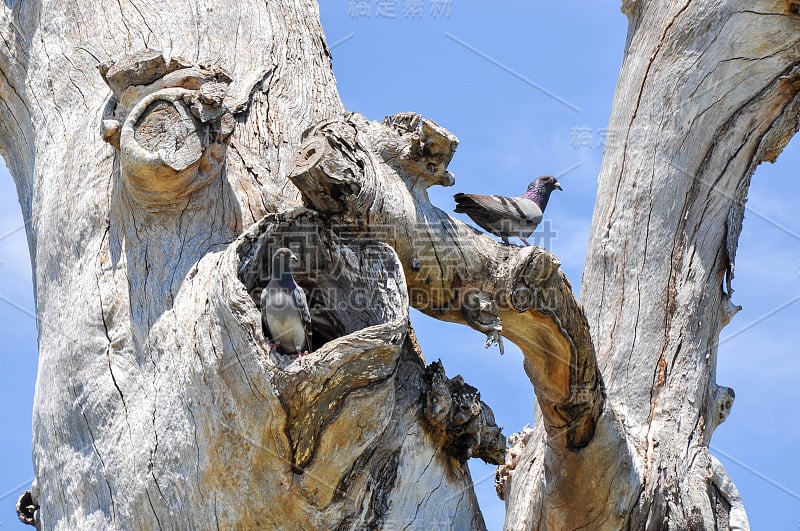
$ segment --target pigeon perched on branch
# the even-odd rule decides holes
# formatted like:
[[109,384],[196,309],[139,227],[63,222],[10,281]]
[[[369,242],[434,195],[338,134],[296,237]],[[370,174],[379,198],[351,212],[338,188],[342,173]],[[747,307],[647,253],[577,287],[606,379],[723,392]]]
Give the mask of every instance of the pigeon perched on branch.
[[273,254],[272,263],[271,279],[261,295],[261,306],[263,326],[270,341],[270,353],[277,348],[288,354],[296,354],[300,356],[307,353],[311,346],[310,340],[311,332],[311,318],[305,294],[295,281],[291,271],[293,265],[300,262],[289,248],[280,248]]
[[519,237],[526,245],[530,245],[526,240],[540,223],[551,193],[554,189],[563,190],[554,176],[541,176],[530,183],[525,193],[519,197],[507,197],[495,195],[483,195],[458,193],[453,196],[457,204],[454,212],[467,214],[474,222],[487,231],[501,238],[505,244],[509,244],[508,237]]

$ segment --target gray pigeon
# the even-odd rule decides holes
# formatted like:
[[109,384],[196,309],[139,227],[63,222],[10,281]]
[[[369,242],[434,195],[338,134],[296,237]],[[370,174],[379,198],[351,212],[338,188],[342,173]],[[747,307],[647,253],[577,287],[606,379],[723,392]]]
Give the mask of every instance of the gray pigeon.
[[453,196],[457,204],[454,212],[461,213],[466,213],[474,222],[487,231],[500,237],[505,244],[509,244],[508,237],[519,237],[526,245],[530,245],[526,240],[540,223],[551,193],[554,189],[563,190],[554,176],[541,176],[530,183],[525,193],[519,197],[507,197],[495,195],[483,195],[458,193]]
[[269,283],[263,290],[261,296],[262,319],[265,331],[270,341],[270,353],[278,348],[285,353],[301,356],[310,350],[311,318],[305,294],[295,281],[291,271],[291,266],[299,261],[289,248],[280,248],[273,254],[271,277]]

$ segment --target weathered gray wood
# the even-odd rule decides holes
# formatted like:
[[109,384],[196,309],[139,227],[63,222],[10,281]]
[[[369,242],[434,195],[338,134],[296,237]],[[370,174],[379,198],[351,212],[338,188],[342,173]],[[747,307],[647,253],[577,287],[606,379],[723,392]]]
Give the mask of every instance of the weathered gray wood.
[[[556,529],[585,527],[600,529],[748,529],[741,500],[721,464],[707,452],[712,433],[731,408],[733,392],[716,384],[717,345],[720,331],[738,309],[731,301],[734,259],[750,177],[760,161],[773,161],[797,129],[800,106],[800,23],[796,2],[760,1],[744,6],[734,2],[623,1],[630,29],[610,123],[581,292],[615,420],[607,415],[592,445],[619,439],[616,452],[628,452],[635,467],[610,476],[581,465],[579,455],[568,462],[577,487],[591,482],[590,505],[581,494],[570,500],[548,500],[552,476],[533,474],[540,482],[515,472],[507,488],[507,529]],[[536,431],[511,451],[515,471],[547,466],[552,452],[541,443],[544,434]],[[541,508],[531,508],[528,500],[535,499]]]
[[[430,205],[427,188],[454,183],[447,167],[458,145],[455,135],[411,112],[375,122],[345,112],[337,94],[315,2],[299,0],[190,3],[183,7],[135,0],[118,2],[5,2],[0,11],[0,150],[13,173],[29,228],[39,326],[40,362],[34,416],[35,486],[21,508],[43,528],[257,528],[350,529],[445,525],[455,530],[483,528],[465,461],[470,455],[499,463],[497,491],[507,502],[507,529],[747,529],[747,518],[735,487],[707,449],[713,431],[731,409],[733,391],[715,384],[716,338],[738,309],[731,300],[733,264],[750,174],[761,160],[773,160],[798,127],[800,80],[800,20],[795,2],[763,1],[747,7],[710,1],[623,1],[631,27],[611,121],[580,305],[554,256],[540,249],[502,246]],[[475,389],[424,361],[406,317],[409,304],[437,318],[467,324],[502,346],[503,337],[520,345],[542,422],[516,436],[504,460],[504,439]],[[316,329],[313,354],[301,360],[268,352],[256,301],[267,276],[264,258],[275,245],[292,247],[304,260],[297,280],[308,292]]]
[[[504,443],[487,407],[465,386],[453,396],[479,408],[478,416],[440,418],[438,426],[423,420],[422,410],[432,387],[407,322],[408,296],[402,269],[393,250],[377,242],[369,250],[330,234],[312,239],[320,260],[305,266],[332,274],[301,279],[316,298],[325,343],[303,361],[268,355],[252,286],[244,287],[257,243],[294,230],[304,217],[284,213],[299,205],[299,193],[285,178],[305,129],[327,117],[342,114],[315,3],[287,0],[276,2],[216,2],[185,12],[165,3],[7,2],[0,10],[1,60],[0,150],[10,163],[30,227],[40,338],[40,366],[34,417],[35,484],[31,496],[42,528],[228,528],[349,528],[400,527],[416,522],[445,521],[459,528],[483,528],[464,456],[449,457],[440,435],[470,425],[447,441],[487,459],[500,460]],[[330,304],[338,298],[341,293],[370,293],[373,298],[359,311]]]
[[289,177],[301,191],[304,201],[330,223],[383,241],[395,248],[406,272],[412,306],[436,318],[466,324],[487,334],[490,343],[501,342],[503,335],[520,346],[542,410],[546,428],[556,444],[570,448],[584,447],[593,435],[595,422],[603,406],[603,391],[587,323],[556,258],[542,249],[500,245],[430,204],[426,191],[431,185],[452,184],[453,176],[445,169],[455,151],[457,138],[440,126],[413,113],[388,116],[382,123],[370,122],[355,113],[324,122],[307,134],[308,138],[295,159],[295,167]]

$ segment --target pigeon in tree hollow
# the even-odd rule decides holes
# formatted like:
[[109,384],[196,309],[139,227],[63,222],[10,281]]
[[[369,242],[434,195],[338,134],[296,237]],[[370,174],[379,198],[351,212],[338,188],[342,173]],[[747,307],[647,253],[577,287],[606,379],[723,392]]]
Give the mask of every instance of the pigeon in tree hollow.
[[504,244],[509,244],[508,237],[519,237],[526,245],[530,245],[526,240],[540,223],[551,193],[554,189],[563,190],[554,176],[541,176],[530,183],[525,193],[519,197],[507,197],[495,195],[483,195],[458,193],[453,196],[457,204],[454,212],[461,213],[466,213],[474,222],[487,231],[502,238]]
[[305,294],[295,281],[291,271],[291,265],[300,262],[289,248],[280,248],[273,254],[271,278],[268,284],[263,290],[261,296],[262,319],[266,333],[270,341],[270,353],[278,346],[286,353],[301,356],[310,349],[311,323],[311,318]]

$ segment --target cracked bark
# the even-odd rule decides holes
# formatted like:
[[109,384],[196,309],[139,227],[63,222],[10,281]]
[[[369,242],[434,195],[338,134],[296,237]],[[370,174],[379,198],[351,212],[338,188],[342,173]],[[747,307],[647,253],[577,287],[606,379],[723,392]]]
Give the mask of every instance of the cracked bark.
[[[714,429],[726,418],[733,401],[733,391],[717,385],[715,366],[719,333],[740,308],[731,302],[733,267],[749,180],[756,166],[763,160],[773,161],[798,127],[800,57],[797,46],[799,21],[788,2],[764,2],[752,8],[773,14],[761,15],[707,2],[637,2],[624,3],[631,27],[609,128],[611,141],[606,146],[581,293],[607,388],[608,403],[617,411],[634,467],[626,481],[638,487],[617,499],[616,512],[608,511],[607,520],[593,523],[591,528],[670,529],[746,529],[748,525],[741,500],[721,464],[707,453]],[[509,467],[537,467],[547,456],[536,431],[510,452]],[[509,511],[542,490],[540,486],[514,477],[510,488]],[[618,483],[601,482],[600,493],[613,492]],[[524,509],[518,510],[516,522],[530,521]],[[559,528],[546,519],[538,525],[543,528]],[[512,529],[530,528],[524,524],[506,526]]]
[[[713,430],[729,413],[734,392],[715,383],[717,334],[736,312],[730,285],[749,178],[759,161],[774,160],[797,127],[800,83],[796,10],[792,2],[764,2],[745,12],[707,2],[623,2],[631,27],[611,121],[580,306],[555,257],[539,249],[501,246],[429,204],[427,188],[454,183],[447,167],[457,147],[457,137],[432,121],[407,112],[376,123],[342,109],[314,3],[299,0],[216,2],[201,16],[134,0],[107,11],[103,3],[75,0],[69,3],[7,2],[0,10],[0,149],[15,178],[28,228],[39,322],[40,363],[34,417],[35,488],[20,500],[20,514],[46,529],[204,526],[338,529],[389,528],[441,524],[455,530],[483,528],[465,461],[469,456],[502,462],[505,443],[478,391],[424,360],[408,323],[408,305],[443,320],[467,324],[501,345],[503,337],[519,345],[536,395],[540,423],[517,435],[498,473],[498,493],[507,501],[507,529],[748,528],[740,498],[721,464],[706,452]],[[268,354],[257,303],[274,247],[289,246],[302,257],[297,281],[308,291],[315,325],[314,353],[303,360]]]

